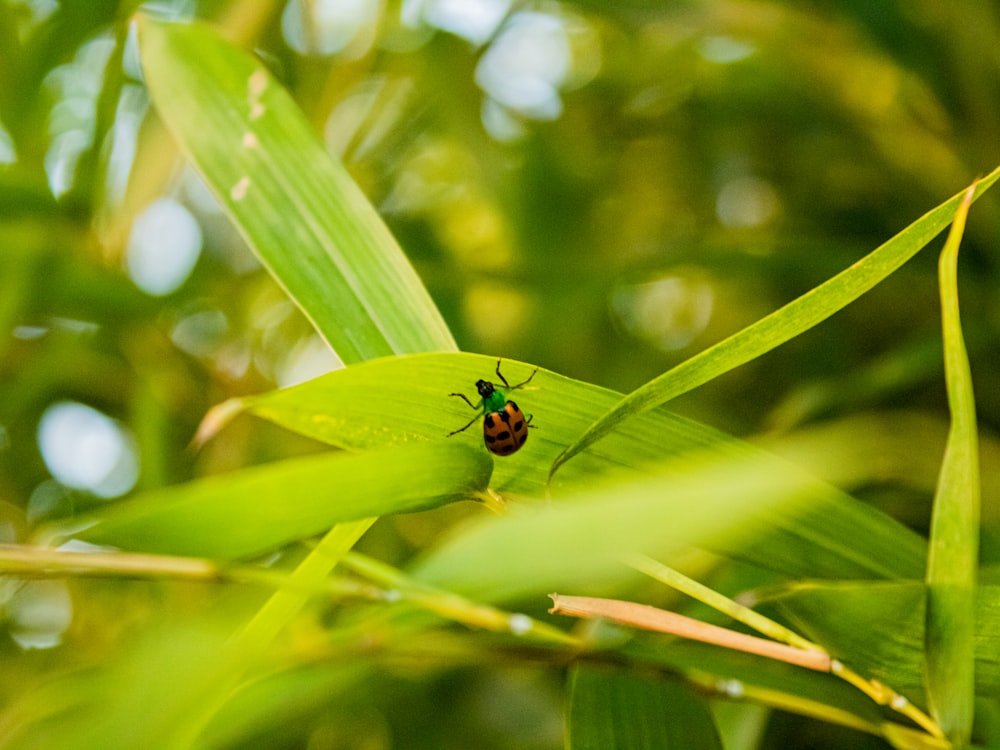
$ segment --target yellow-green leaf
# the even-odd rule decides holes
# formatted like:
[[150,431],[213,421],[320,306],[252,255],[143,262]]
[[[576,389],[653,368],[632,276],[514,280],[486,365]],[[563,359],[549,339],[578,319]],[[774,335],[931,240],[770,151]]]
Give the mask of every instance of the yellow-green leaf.
[[570,700],[567,719],[567,747],[571,750],[606,750],[610,748],[626,748],[630,750],[655,750],[677,748],[688,750],[721,750],[722,745],[706,703],[689,689],[663,676],[658,677],[588,666],[575,668],[570,679]]
[[392,513],[423,509],[466,498],[486,487],[492,464],[484,453],[461,443],[413,445],[361,454],[330,453],[282,461],[150,491],[73,523],[73,528],[48,530],[47,534],[68,535],[93,543],[111,545],[129,550],[228,559],[251,556],[293,541],[322,533],[335,524]]
[[[619,429],[623,423],[758,357],[808,330],[855,300],[890,275],[920,250],[952,221],[963,197],[960,193],[929,212],[871,253],[832,278],[755,323],[682,363],[634,391],[597,419],[556,458],[550,470],[551,475],[584,449]],[[1000,167],[977,183],[973,201],[1000,179]]]
[[974,185],[968,191],[958,211],[939,261],[939,273],[946,382],[951,422],[932,513],[927,574],[927,616],[926,633],[928,698],[932,713],[948,736],[959,745],[966,743],[971,735],[975,694],[975,603],[979,541],[980,493],[977,425],[970,367],[962,335],[959,313],[957,271],[958,253],[968,211],[974,196]]
[[456,349],[451,334],[414,270],[375,211],[346,170],[328,154],[295,102],[260,62],[223,39],[218,32],[205,25],[164,23],[139,15],[139,43],[144,76],[158,114],[208,184],[260,260],[305,313],[345,363],[396,353]]

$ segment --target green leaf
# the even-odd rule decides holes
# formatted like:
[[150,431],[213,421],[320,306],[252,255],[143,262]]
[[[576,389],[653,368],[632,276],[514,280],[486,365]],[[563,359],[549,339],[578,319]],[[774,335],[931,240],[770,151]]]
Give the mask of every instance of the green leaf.
[[[919,554],[901,558],[885,555],[885,550],[855,546],[851,534],[867,535],[867,517],[859,512],[854,529],[839,509],[853,507],[832,497],[828,486],[763,452],[736,457],[705,452],[686,454],[662,466],[658,474],[628,482],[615,482],[550,503],[514,507],[503,517],[486,518],[460,529],[453,537],[416,565],[413,578],[482,601],[507,601],[541,596],[553,591],[576,593],[584,580],[589,594],[635,577],[622,561],[637,552],[668,561],[670,554],[689,546],[704,546],[769,565],[773,538],[788,558],[781,562],[807,572],[818,570],[810,554],[818,549],[823,575],[842,568],[878,576],[904,569],[918,576],[924,565]],[[906,531],[886,538],[905,546],[918,545]],[[844,524],[825,531],[823,515],[832,515]],[[805,537],[796,530],[801,518],[811,518]],[[816,513],[817,506],[829,513]]]
[[74,529],[54,529],[46,532],[136,551],[230,559],[254,555],[298,539],[314,536],[341,522],[433,507],[464,498],[486,487],[492,466],[484,452],[458,443],[402,447],[362,454],[330,453],[273,463],[144,493],[81,521],[89,526],[78,532]]
[[[475,414],[464,401],[448,394],[462,391],[477,401],[474,383],[481,378],[496,381],[497,358],[462,353],[390,357],[345,368],[296,386],[241,400],[247,411],[287,428],[329,444],[358,451],[431,440],[479,447],[485,452],[481,422],[476,422],[466,431],[447,439],[447,434],[467,423]],[[510,394],[524,411],[534,415],[526,446],[511,456],[497,458],[492,485],[497,491],[541,495],[545,490],[546,471],[554,456],[590,422],[619,399],[621,394],[541,369],[528,388]],[[567,486],[612,470],[633,469],[683,451],[716,445],[723,451],[745,452],[749,447],[710,427],[666,412],[652,412],[592,451],[561,478]],[[505,358],[500,369],[510,382],[520,382],[532,372],[533,366]]]
[[570,679],[570,699],[567,721],[567,747],[571,750],[654,750],[676,748],[695,750],[721,750],[722,745],[706,703],[682,685],[668,679],[620,671],[602,670],[588,665],[575,668]]
[[965,744],[971,735],[975,694],[975,624],[974,613],[979,542],[980,494],[977,425],[970,367],[962,335],[958,300],[957,273],[958,253],[967,215],[973,196],[973,185],[960,206],[939,260],[939,273],[946,380],[951,422],[932,515],[927,573],[927,686],[931,711],[949,737],[958,745]]
[[[164,24],[139,16],[139,41],[145,79],[159,114],[259,258],[344,362],[352,363],[395,353],[456,349],[451,334],[419,279],[382,221],[343,168],[328,155],[292,99],[253,58],[237,50],[207,26]],[[491,465],[482,455],[461,446],[427,447],[389,454],[344,458],[346,470],[327,477],[318,464],[293,464],[289,475],[278,466],[257,470],[235,490],[227,485],[234,476],[169,490],[159,499],[140,501],[138,512],[123,510],[124,518],[94,528],[92,534],[181,549],[197,548],[219,556],[250,554],[299,536],[314,534],[345,518],[358,519],[332,529],[296,573],[298,582],[312,584],[323,578],[379,514],[446,501],[487,483]],[[300,608],[305,598],[278,592],[239,635],[240,657],[225,657],[214,678],[216,696],[226,696],[247,667]],[[206,701],[177,732],[192,739],[217,707]],[[237,531],[240,498],[253,505],[257,515]],[[214,513],[218,525],[205,522]]]
[[39,750],[43,748],[72,747],[81,750],[131,750],[138,747],[174,747],[170,741],[177,727],[183,725],[193,705],[197,705],[200,670],[224,647],[226,636],[219,624],[206,618],[194,623],[179,614],[166,622],[154,622],[135,635],[117,659],[96,669],[68,669],[49,677],[46,684],[23,692],[12,707],[15,720],[4,728],[3,747],[21,750]]
[[216,31],[205,25],[160,23],[140,14],[138,23],[140,50],[145,79],[157,111],[259,258],[345,362],[355,362],[395,353],[456,349],[453,338],[414,270],[375,211],[343,167],[330,156],[291,97],[255,59],[226,42]]
[[[925,602],[926,588],[922,582],[812,583],[790,585],[765,600],[777,604],[803,632],[860,673],[879,679],[921,704],[925,682]],[[1000,683],[1000,586],[981,586],[975,604],[975,677],[977,690],[986,695],[995,694]]]
[[798,507],[794,513],[764,510],[758,525],[759,534],[750,545],[716,547],[717,551],[793,577],[870,578],[915,578],[926,565],[926,545],[922,537],[893,519],[829,485],[817,483],[808,502]]
[[[557,457],[551,466],[550,475],[554,475],[560,467],[587,447],[606,437],[627,421],[756,358],[815,326],[859,297],[891,274],[920,250],[951,222],[965,193],[953,197],[925,215],[868,255],[837,275],[757,322],[682,363],[629,394],[592,424]],[[1000,179],[1000,167],[977,183],[973,201]]]
[[721,693],[726,696],[792,712],[875,734],[881,734],[883,717],[880,708],[858,690],[829,674],[804,669],[762,657],[687,640],[644,634],[634,638],[624,647],[624,656],[630,660],[677,671],[694,684],[708,691]]
[[[445,435],[468,421],[470,410],[462,400],[446,396],[455,390],[471,393],[474,380],[490,377],[497,360],[472,354],[430,354],[383,359],[346,368],[301,385],[245,400],[246,410],[321,441],[354,449],[370,449],[422,441],[458,442],[477,447],[485,454],[479,425],[448,439]],[[780,512],[767,513],[754,535],[757,544],[714,542],[718,551],[794,575],[813,577],[922,577],[926,565],[924,542],[915,532],[830,486],[815,482],[810,501],[792,515]],[[521,408],[534,415],[529,440],[522,450],[510,457],[496,458],[490,487],[505,494],[542,496],[549,463],[577,433],[620,398],[620,394],[540,369],[530,389],[514,393]],[[643,474],[663,470],[657,462],[693,451],[711,453],[721,462],[767,457],[766,453],[704,425],[657,409],[628,422],[622,429],[586,451],[560,474],[553,489],[565,496],[585,483],[630,469]],[[673,518],[687,512],[683,501],[664,480],[660,502],[666,515],[658,522],[669,528]],[[532,366],[504,359],[501,370],[513,379],[524,379]],[[799,472],[790,463],[768,463],[776,473]],[[820,466],[830,451],[820,447],[813,463]],[[739,498],[740,486],[731,489]]]

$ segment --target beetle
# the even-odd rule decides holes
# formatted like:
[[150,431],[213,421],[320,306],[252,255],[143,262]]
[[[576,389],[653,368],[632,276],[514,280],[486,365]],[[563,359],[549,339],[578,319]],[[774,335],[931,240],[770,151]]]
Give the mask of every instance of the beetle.
[[476,382],[476,389],[481,399],[475,404],[463,393],[450,393],[451,397],[460,397],[472,408],[481,411],[468,424],[448,434],[448,438],[466,430],[482,415],[483,423],[484,442],[488,450],[497,455],[506,456],[517,452],[527,440],[528,430],[533,415],[525,415],[514,401],[507,398],[507,393],[521,388],[529,384],[537,372],[537,367],[527,379],[512,387],[500,371],[501,360],[497,361],[496,374],[503,386],[481,379]]

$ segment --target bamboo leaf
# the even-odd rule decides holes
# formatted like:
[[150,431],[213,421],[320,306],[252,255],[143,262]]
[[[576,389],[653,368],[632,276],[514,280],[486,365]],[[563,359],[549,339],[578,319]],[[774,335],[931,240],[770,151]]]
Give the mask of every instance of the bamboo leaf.
[[[660,467],[659,473],[627,482],[618,481],[574,494],[561,501],[516,508],[502,517],[484,518],[461,529],[417,564],[412,574],[418,580],[483,602],[501,602],[541,596],[553,591],[572,593],[586,580],[589,592],[602,591],[634,576],[622,561],[638,552],[665,559],[683,547],[705,546],[769,566],[772,543],[784,549],[781,564],[790,566],[797,555],[799,572],[822,570],[824,574],[847,568],[857,575],[883,575],[906,570],[917,576],[923,567],[922,556],[878,560],[840,529],[821,537],[823,515],[832,515],[849,526],[839,507],[853,507],[825,494],[829,487],[793,467],[763,453],[735,457],[706,452],[684,455]],[[861,515],[858,523],[850,532],[868,539],[869,528]],[[920,543],[904,533],[892,535],[905,548]],[[808,531],[801,537],[797,528],[805,518]],[[809,555],[819,549],[819,562]]]
[[[456,349],[451,334],[419,279],[368,201],[343,168],[329,156],[290,97],[254,59],[232,47],[207,26],[162,24],[141,15],[138,22],[141,58],[148,88],[160,115],[257,255],[344,362],[352,363],[394,353]],[[411,503],[432,502],[436,492],[407,484],[403,464],[365,465],[379,457],[357,457],[347,475],[356,482],[349,493],[372,513],[332,529],[295,573],[303,584],[317,584],[385,508],[378,505],[409,496]],[[303,605],[304,598],[275,595],[239,635],[240,656],[229,655],[205,675],[217,699],[236,684],[241,673]],[[229,546],[204,539],[217,554],[244,554],[280,542],[283,533],[268,533],[267,523],[254,523],[251,536]],[[466,448],[468,477],[450,480],[452,489],[487,482],[490,463]],[[192,523],[191,513],[175,509],[199,494],[198,484],[174,490],[174,513],[165,527],[179,531]],[[177,731],[177,736],[193,740],[218,705],[206,701]],[[120,533],[142,530],[157,544],[165,540],[144,518],[135,517],[117,527]],[[315,471],[298,478],[298,500],[323,496],[322,486],[314,485]],[[231,507],[239,495],[219,487],[211,496],[217,508]],[[287,537],[309,532],[305,523],[292,523],[275,524]],[[309,520],[329,524],[338,521],[311,505]],[[244,488],[256,494],[257,482],[282,469],[270,468]],[[168,541],[183,544],[181,535]]]
[[567,721],[567,747],[571,750],[604,750],[611,748],[626,750],[657,750],[663,748],[682,748],[693,750],[721,750],[722,745],[707,704],[682,685],[667,679],[584,666],[575,668],[570,679],[570,699]]
[[958,301],[957,272],[958,253],[967,214],[976,190],[972,185],[960,206],[939,260],[939,273],[946,380],[951,422],[932,513],[927,574],[927,623],[926,632],[928,697],[932,713],[952,740],[959,745],[966,743],[971,735],[975,694],[974,660],[976,623],[974,611],[979,542],[980,493],[977,427],[970,367],[962,335]]
[[[477,421],[464,432],[445,437],[476,415],[463,400],[448,395],[460,391],[477,400],[474,383],[481,378],[496,382],[497,358],[459,353],[393,357],[344,368],[299,385],[244,399],[240,402],[246,411],[323,442],[353,450],[368,450],[429,440],[483,447],[482,421]],[[591,420],[621,397],[618,393],[541,369],[533,379],[530,387],[510,394],[524,411],[534,415],[526,446],[511,456],[497,458],[492,487],[498,491],[539,495],[544,492],[547,468],[556,454]],[[741,451],[750,448],[708,426],[665,412],[649,413],[629,429],[586,455],[564,479],[567,486],[609,471],[632,468],[689,450],[716,445],[722,450]],[[501,361],[501,372],[512,382],[523,380],[535,369],[531,365],[512,360]],[[231,410],[224,418],[231,418],[238,410]]]
[[[801,583],[788,585],[765,600],[776,603],[800,630],[861,673],[882,680],[905,693],[918,704],[923,704],[926,666],[925,637],[925,585],[918,581],[892,583],[874,582]],[[975,674],[976,685],[981,694],[993,694],[1000,683],[1000,587],[989,585],[980,587],[974,609],[977,630],[974,640],[976,665]]]
[[74,523],[72,528],[51,528],[41,533],[57,537],[73,536],[84,541],[138,551],[228,559],[256,555],[289,542],[321,534],[335,524],[387,514],[433,507],[468,497],[486,487],[492,466],[485,453],[459,443],[410,446],[361,454],[330,453],[278,462],[148,492]]
[[[248,399],[241,405],[251,413],[330,444],[361,450],[425,441],[460,442],[484,449],[478,424],[453,438],[444,437],[469,418],[470,409],[459,399],[447,397],[451,391],[467,391],[476,379],[490,376],[497,360],[473,354],[425,354],[383,359],[349,367],[303,384]],[[883,514],[826,484],[815,482],[810,502],[793,514],[769,513],[755,545],[716,545],[719,551],[792,575],[808,576],[918,578],[926,568],[925,542],[919,535]],[[626,472],[643,475],[663,470],[662,462],[685,454],[714,455],[717,460],[748,460],[768,454],[705,425],[656,409],[626,423],[621,430],[586,451],[560,474],[553,490],[569,499],[576,489]],[[541,369],[532,382],[533,389],[516,396],[521,407],[535,416],[527,445],[512,456],[493,459],[495,466],[489,486],[505,495],[542,496],[550,460],[587,424],[591,414],[618,401],[620,394]],[[664,483],[662,523],[670,525],[670,518],[688,511]],[[821,467],[838,457],[822,447],[813,455],[797,454],[797,460]],[[532,366],[504,359],[501,370],[518,379],[528,376]],[[792,464],[781,462],[775,472],[796,471]],[[226,406],[230,416],[238,411]]]
[[[583,450],[620,428],[621,424],[756,358],[808,330],[852,302],[891,274],[920,250],[951,222],[964,195],[958,194],[932,210],[868,255],[837,275],[771,314],[677,366],[629,394],[592,424],[555,459],[550,470],[550,477],[564,464]],[[1000,167],[978,183],[972,200],[976,199],[1000,178]]]
[[255,59],[232,46],[207,25],[162,23],[140,14],[138,23],[140,50],[145,79],[157,111],[189,159],[195,165],[260,260],[305,313],[343,361],[350,363],[394,353],[456,349],[452,336],[414,270],[367,199],[343,167],[329,155],[290,96]]
[[[383,359],[346,368],[301,385],[248,399],[241,405],[251,413],[330,444],[362,451],[423,441],[458,442],[476,447],[486,456],[479,425],[453,437],[444,437],[470,418],[467,404],[446,394],[456,391],[472,392],[470,384],[494,371],[496,359],[463,353],[418,355]],[[924,539],[892,519],[827,484],[813,482],[811,500],[795,513],[769,512],[757,528],[754,544],[714,543],[717,550],[790,575],[813,577],[921,577],[926,565]],[[662,461],[689,453],[714,455],[721,463],[765,457],[767,453],[699,423],[657,409],[633,419],[606,440],[589,448],[560,474],[553,490],[569,499],[577,489],[625,472],[641,476],[662,471]],[[505,495],[542,496],[550,460],[584,427],[620,398],[620,394],[540,369],[532,382],[533,389],[514,393],[524,411],[535,414],[529,440],[516,455],[493,459],[495,467],[489,486]],[[662,500],[664,526],[688,510],[664,481]],[[812,455],[800,451],[795,460],[822,467],[838,457],[822,446]],[[516,380],[528,376],[532,366],[504,359],[501,370]],[[780,462],[770,464],[776,472],[798,472],[792,464]],[[738,498],[741,487],[731,488]]]

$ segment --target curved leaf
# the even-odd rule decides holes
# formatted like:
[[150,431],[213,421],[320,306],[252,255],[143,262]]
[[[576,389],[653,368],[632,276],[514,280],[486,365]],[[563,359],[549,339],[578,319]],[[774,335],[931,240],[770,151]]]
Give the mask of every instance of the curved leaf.
[[[479,425],[451,438],[444,437],[469,419],[468,405],[446,394],[462,390],[471,394],[474,380],[490,377],[497,360],[472,354],[429,354],[384,359],[352,366],[294,387],[246,399],[242,404],[249,412],[325,442],[354,449],[368,449],[426,441],[470,444],[487,457]],[[924,541],[911,530],[827,484],[812,481],[810,501],[793,514],[768,512],[752,545],[735,544],[718,547],[719,551],[794,575],[810,577],[921,577],[926,563]],[[692,470],[710,454],[720,464],[764,461],[777,474],[800,474],[794,465],[769,458],[767,453],[705,425],[656,409],[626,423],[621,430],[586,451],[559,475],[555,490],[575,501],[572,491],[609,474],[663,472],[662,461],[694,451]],[[543,495],[549,461],[593,418],[618,400],[619,394],[541,369],[532,381],[532,389],[515,392],[520,406],[535,416],[528,443],[514,456],[493,458],[492,488],[505,494]],[[683,498],[663,479],[656,497],[663,515],[655,521],[660,528],[673,526],[687,511]],[[501,370],[512,379],[524,379],[532,366],[504,359]],[[815,455],[799,452],[796,459],[821,467],[832,458],[827,448],[820,446]],[[612,503],[608,513],[619,519],[626,510]],[[730,487],[737,503],[742,487],[737,484]],[[626,497],[631,491],[627,483],[618,489]],[[483,558],[482,565],[496,564]]]
[[[768,597],[767,601],[776,603],[804,633],[856,669],[884,681],[922,704],[925,675],[925,653],[924,644],[926,587],[921,581],[891,583],[875,582],[812,583],[789,585],[781,594]],[[976,633],[975,638],[976,686],[980,694],[995,694],[1000,683],[1000,586],[982,586],[976,599],[975,608]]]
[[361,454],[330,453],[277,462],[151,491],[82,520],[85,529],[56,529],[47,531],[97,544],[111,545],[130,550],[229,559],[254,555],[289,542],[322,533],[335,524],[386,514],[428,508],[465,498],[486,487],[492,465],[484,453],[456,443],[404,447]]
[[[480,379],[495,381],[496,358],[462,353],[392,357],[348,367],[293,387],[243,399],[240,403],[251,413],[318,440],[344,448],[363,450],[428,441],[484,447],[481,421],[449,439],[445,437],[476,415],[463,400],[448,396],[453,392],[463,392],[476,400],[474,383]],[[511,456],[497,457],[492,486],[499,491],[540,495],[544,490],[547,469],[553,457],[591,421],[620,398],[618,393],[540,369],[529,387],[509,394],[525,412],[534,415],[527,445]],[[706,425],[666,412],[652,412],[583,457],[561,480],[567,485],[616,469],[635,469],[661,458],[697,448],[717,446],[720,451],[743,452],[753,449]],[[500,369],[511,383],[523,380],[535,369],[529,364],[504,359]]]
[[[550,470],[552,476],[568,461],[586,448],[619,429],[623,423],[758,357],[815,326],[852,302],[890,275],[918,252],[951,222],[964,196],[964,191],[929,212],[871,253],[832,278],[755,323],[682,363],[629,394],[592,424],[555,459]],[[977,183],[973,201],[1000,179],[1000,167]]]
[[[513,508],[504,516],[479,519],[455,531],[451,538],[416,564],[412,576],[420,581],[486,602],[504,602],[542,596],[550,592],[575,593],[583,580],[589,593],[603,591],[635,576],[623,561],[638,552],[663,559],[689,546],[709,547],[726,554],[749,558],[759,565],[794,570],[801,575],[829,575],[838,570],[860,576],[920,574],[924,564],[921,542],[897,524],[881,530],[860,505],[831,494],[828,486],[780,460],[763,453],[738,457],[703,452],[681,456],[663,466],[658,474],[626,482],[609,483],[562,500]],[[890,549],[898,543],[904,554],[887,555],[885,547],[866,549],[876,529]]]
[[140,15],[138,20],[140,51],[145,79],[157,111],[261,261],[295,301],[345,363],[396,353],[456,349],[455,342],[429,295],[383,222],[344,168],[330,156],[293,100],[257,60],[226,42],[214,29],[202,24],[168,24]]
[[946,378],[951,424],[936,493],[931,525],[927,576],[927,682],[930,707],[945,732],[958,746],[966,743],[971,735],[975,694],[975,620],[974,615],[979,543],[980,494],[977,422],[970,367],[962,334],[959,312],[957,270],[959,248],[975,186],[969,188],[956,216],[939,261],[939,274]]

